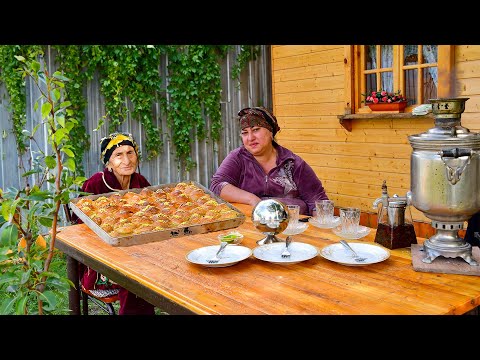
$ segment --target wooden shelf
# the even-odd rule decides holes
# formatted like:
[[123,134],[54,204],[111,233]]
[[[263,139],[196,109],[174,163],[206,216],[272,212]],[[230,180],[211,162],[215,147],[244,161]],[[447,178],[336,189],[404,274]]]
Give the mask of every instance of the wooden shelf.
[[409,120],[414,119],[435,119],[432,113],[425,115],[412,115],[412,113],[371,113],[353,114],[341,115],[337,116],[341,125],[348,131],[351,132],[352,130],[352,121],[359,119],[376,119],[381,120],[381,119],[385,120],[394,119],[405,119]]

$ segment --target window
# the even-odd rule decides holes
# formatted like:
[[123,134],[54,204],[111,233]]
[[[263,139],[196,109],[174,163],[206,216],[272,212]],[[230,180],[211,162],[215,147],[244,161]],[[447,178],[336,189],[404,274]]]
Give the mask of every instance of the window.
[[[441,94],[447,95],[452,84],[449,83],[449,76],[439,76],[441,72],[449,73],[452,67],[451,62],[453,55],[452,45],[357,45],[355,49],[355,94],[356,112],[363,112],[367,111],[366,105],[361,102],[364,98],[362,94],[381,89],[391,92],[401,91],[408,101],[408,106],[413,106],[425,103],[430,99],[437,98]],[[447,80],[442,82],[443,77]]]

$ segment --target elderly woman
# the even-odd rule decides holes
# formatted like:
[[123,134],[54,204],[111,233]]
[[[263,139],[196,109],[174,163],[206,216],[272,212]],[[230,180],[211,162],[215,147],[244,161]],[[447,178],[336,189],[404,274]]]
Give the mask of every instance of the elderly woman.
[[263,199],[274,198],[288,205],[295,204],[300,206],[300,213],[306,215],[312,215],[316,200],[328,199],[324,188],[313,170],[303,159],[275,141],[275,136],[280,129],[275,116],[265,108],[261,107],[244,108],[238,113],[243,145],[229,153],[221,164],[212,178],[210,190],[227,201],[248,204],[254,206]]
[[[101,159],[105,167],[103,171],[95,174],[85,181],[82,187],[82,191],[93,194],[99,194],[135,188],[142,188],[151,185],[144,176],[136,172],[139,161],[137,144],[131,134],[123,133],[113,133],[106,137],[101,139]],[[81,280],[83,287],[89,290],[110,290],[114,292],[118,289],[118,293],[120,305],[119,315],[141,314],[142,315],[154,315],[154,306],[118,285],[112,282],[106,277],[87,267],[84,270]]]

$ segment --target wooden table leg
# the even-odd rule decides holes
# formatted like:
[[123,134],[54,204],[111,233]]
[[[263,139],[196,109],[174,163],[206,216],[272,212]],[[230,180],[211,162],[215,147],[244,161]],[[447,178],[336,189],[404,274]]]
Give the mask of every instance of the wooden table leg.
[[78,261],[71,257],[67,255],[66,257],[67,263],[67,275],[69,280],[72,281],[75,287],[70,288],[69,293],[69,308],[71,311],[70,315],[80,315],[80,298],[78,266]]

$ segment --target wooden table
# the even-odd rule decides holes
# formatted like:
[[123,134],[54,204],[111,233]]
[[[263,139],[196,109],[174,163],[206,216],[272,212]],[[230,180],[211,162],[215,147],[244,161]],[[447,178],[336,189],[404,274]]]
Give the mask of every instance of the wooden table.
[[[356,267],[340,265],[318,256],[313,259],[293,265],[279,265],[266,262],[251,257],[233,266],[221,268],[209,268],[191,264],[184,256],[193,249],[218,243],[217,232],[188,236],[126,247],[113,247],[102,240],[84,224],[63,227],[57,236],[56,247],[68,255],[68,276],[74,283],[78,285],[77,261],[88,265],[170,314],[353,314],[464,314],[476,308],[480,303],[480,278],[476,276],[419,272],[413,270],[409,248],[391,250],[390,258],[380,263]],[[330,230],[310,226],[305,232],[294,236],[294,241],[308,243],[320,249],[340,239]],[[251,207],[233,204],[247,214],[247,221],[236,229],[245,235],[242,244],[253,249],[264,235],[254,228],[250,218]],[[71,291],[69,300],[72,314],[80,314],[79,291]],[[375,228],[369,235],[357,241],[374,242]]]

